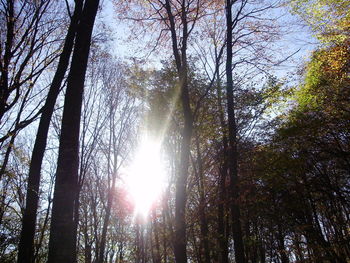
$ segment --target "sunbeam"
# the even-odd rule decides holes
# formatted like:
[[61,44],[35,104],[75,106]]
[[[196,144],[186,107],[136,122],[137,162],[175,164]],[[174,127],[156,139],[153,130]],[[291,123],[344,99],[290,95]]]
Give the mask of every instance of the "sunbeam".
[[128,191],[135,205],[135,215],[141,215],[146,217],[152,205],[160,196],[164,187],[165,181],[166,180],[164,168],[161,161],[160,148],[160,144],[151,140],[143,140],[140,145],[130,166],[128,169],[126,181]]

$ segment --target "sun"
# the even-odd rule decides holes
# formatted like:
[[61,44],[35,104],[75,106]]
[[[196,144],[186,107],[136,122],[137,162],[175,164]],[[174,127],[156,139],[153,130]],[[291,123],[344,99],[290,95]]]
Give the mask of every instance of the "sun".
[[140,144],[132,162],[128,169],[126,180],[127,187],[129,194],[130,194],[135,206],[135,215],[141,215],[146,217],[152,205],[160,196],[165,184],[165,174],[161,159],[160,148],[160,144],[151,140],[143,140]]

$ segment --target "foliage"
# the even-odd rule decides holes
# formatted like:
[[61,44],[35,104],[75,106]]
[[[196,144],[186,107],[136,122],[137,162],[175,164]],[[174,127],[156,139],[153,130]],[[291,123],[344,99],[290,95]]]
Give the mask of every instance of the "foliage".
[[350,17],[349,12],[350,5],[349,1],[345,0],[290,0],[293,11],[302,17],[308,25],[310,25],[314,32],[321,42],[328,43],[336,43],[343,42],[349,38]]

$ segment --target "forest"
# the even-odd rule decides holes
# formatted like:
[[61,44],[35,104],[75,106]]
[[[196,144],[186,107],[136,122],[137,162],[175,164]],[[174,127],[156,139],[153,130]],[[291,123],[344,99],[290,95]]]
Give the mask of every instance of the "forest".
[[350,0],[0,0],[0,263],[7,263],[341,263],[350,263]]

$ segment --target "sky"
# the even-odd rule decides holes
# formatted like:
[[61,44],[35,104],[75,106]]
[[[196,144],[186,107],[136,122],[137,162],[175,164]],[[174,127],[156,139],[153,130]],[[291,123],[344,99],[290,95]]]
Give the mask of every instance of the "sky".
[[[297,67],[302,66],[307,60],[311,53],[317,46],[317,41],[312,35],[312,33],[306,25],[296,16],[292,15],[286,7],[282,7],[269,11],[269,15],[278,18],[277,22],[280,27],[282,32],[279,40],[276,41],[272,47],[281,58],[292,56],[287,61],[278,67],[274,67],[274,74],[279,77],[283,77],[291,71],[295,71]],[[104,0],[101,7],[103,7],[99,16],[99,21],[103,21],[111,30],[113,38],[110,42],[111,52],[117,57],[123,60],[127,60],[133,57],[141,57],[141,55],[145,56],[149,51],[145,49],[145,38],[138,41],[131,41],[127,38],[131,35],[130,28],[130,21],[125,21],[118,19],[118,15],[116,13],[111,0]],[[165,56],[154,53],[145,61],[148,67],[159,67],[161,61]]]

